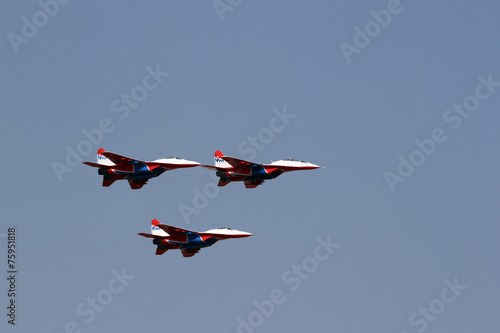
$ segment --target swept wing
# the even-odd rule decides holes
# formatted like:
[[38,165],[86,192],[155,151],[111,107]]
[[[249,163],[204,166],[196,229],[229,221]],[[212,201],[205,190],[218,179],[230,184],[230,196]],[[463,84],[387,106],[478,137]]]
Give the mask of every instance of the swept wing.
[[100,153],[116,164],[128,163],[137,162],[141,163],[145,163],[146,162],[134,159],[124,156],[110,152],[109,152],[104,151],[104,152]]
[[230,164],[235,168],[242,166],[251,167],[263,167],[263,165],[248,161],[231,157],[227,156],[222,156],[224,157],[219,157],[221,158]]

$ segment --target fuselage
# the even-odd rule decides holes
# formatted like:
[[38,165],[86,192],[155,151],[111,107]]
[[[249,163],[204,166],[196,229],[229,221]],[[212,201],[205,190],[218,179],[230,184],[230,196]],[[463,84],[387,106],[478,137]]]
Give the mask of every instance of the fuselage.
[[241,181],[248,180],[246,181],[255,180],[264,180],[273,179],[277,177],[284,172],[275,168],[270,169],[266,169],[262,167],[258,168],[254,167],[244,167],[249,169],[247,170],[241,170],[244,168],[238,168],[238,170],[218,170],[216,173],[217,176],[224,179],[228,178],[232,181]]
[[218,241],[223,239],[247,237],[253,235],[250,233],[228,228],[219,228],[217,229],[212,229],[205,232],[196,233],[192,232],[188,232],[176,235],[169,235],[163,238],[157,238],[153,239],[153,244],[157,245],[161,249],[192,249],[208,247],[212,245]]
[[[104,166],[98,169],[98,174],[103,176],[118,180],[119,179],[147,179],[159,176],[165,171],[177,168],[195,167],[199,165],[199,163],[177,158],[164,158],[149,162],[132,161],[110,166]],[[167,163],[170,166],[166,166]]]
[[159,238],[153,239],[153,244],[157,245],[161,249],[189,249],[209,247],[219,240],[214,237],[208,237],[204,239],[198,235],[194,234],[189,235],[185,235],[187,236],[184,240],[168,237],[170,238]]
[[307,162],[290,159],[282,160],[263,165],[256,164],[232,166],[216,172],[216,175],[222,179],[233,181],[245,181],[264,180],[273,179],[285,172],[300,170],[310,170],[320,168],[317,165]]
[[149,165],[144,163],[134,162],[136,163],[124,164],[114,167],[99,168],[98,174],[105,176],[110,176],[115,179],[136,179],[151,178],[156,177],[160,175],[169,169],[158,165]]

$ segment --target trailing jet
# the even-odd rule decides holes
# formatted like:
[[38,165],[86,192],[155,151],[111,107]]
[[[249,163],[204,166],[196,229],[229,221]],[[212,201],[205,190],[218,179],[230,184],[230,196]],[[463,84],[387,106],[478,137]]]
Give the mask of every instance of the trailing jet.
[[157,245],[156,255],[161,255],[171,249],[180,249],[184,257],[191,257],[198,253],[201,248],[208,247],[220,240],[232,238],[239,238],[251,236],[253,234],[228,228],[221,228],[213,229],[203,232],[196,232],[183,229],[163,224],[161,224],[158,220],[154,219],[151,225],[151,234],[141,233],[137,234],[148,238],[153,238],[153,244]]
[[97,156],[97,163],[87,162],[82,163],[99,169],[98,174],[103,176],[103,182],[101,186],[108,187],[117,180],[127,179],[132,189],[140,189],[150,178],[157,177],[167,170],[199,166],[201,163],[182,159],[176,157],[170,158],[164,158],[146,162],[133,159],[110,152],[106,152],[103,148],[99,148]]
[[231,157],[226,156],[217,150],[214,157],[214,166],[206,165],[201,166],[213,170],[217,170],[216,175],[220,178],[218,186],[224,186],[233,181],[243,181],[246,188],[254,188],[260,185],[266,180],[275,178],[285,172],[300,170],[308,170],[320,168],[319,166],[311,163],[300,160],[289,159],[276,161],[269,164],[259,164]]

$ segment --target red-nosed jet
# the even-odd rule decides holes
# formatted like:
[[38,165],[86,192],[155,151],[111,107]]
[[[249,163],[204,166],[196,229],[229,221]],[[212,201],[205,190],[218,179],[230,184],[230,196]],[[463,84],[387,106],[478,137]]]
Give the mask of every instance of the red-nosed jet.
[[208,247],[221,240],[232,238],[239,238],[251,236],[253,234],[228,228],[221,228],[213,229],[203,232],[196,232],[183,229],[163,224],[161,224],[158,220],[154,219],[151,225],[151,234],[141,233],[137,234],[148,238],[153,238],[153,244],[157,245],[156,255],[161,255],[171,249],[180,249],[184,257],[191,257],[198,253],[201,248]]
[[220,178],[218,186],[224,186],[233,181],[243,181],[246,188],[254,188],[261,184],[266,180],[275,178],[285,172],[300,170],[310,170],[319,168],[319,166],[311,163],[300,160],[288,159],[276,161],[269,164],[260,164],[226,156],[217,150],[214,156],[214,166],[206,165],[202,165],[203,167],[214,170],[217,170],[216,175]]
[[108,187],[117,180],[127,179],[132,189],[140,189],[150,178],[157,177],[167,170],[199,166],[201,163],[182,159],[176,157],[170,158],[164,158],[146,162],[133,159],[110,152],[106,152],[103,148],[99,148],[97,156],[97,163],[87,162],[82,163],[99,169],[98,174],[103,176],[103,182],[101,186]]

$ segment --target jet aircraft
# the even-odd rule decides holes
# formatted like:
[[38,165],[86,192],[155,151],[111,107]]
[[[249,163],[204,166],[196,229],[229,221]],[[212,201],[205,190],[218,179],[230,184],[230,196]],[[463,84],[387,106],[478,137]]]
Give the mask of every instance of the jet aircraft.
[[157,177],[167,170],[199,166],[200,163],[175,157],[171,158],[164,158],[146,162],[119,155],[111,152],[106,152],[103,148],[99,148],[97,155],[97,163],[87,162],[83,162],[83,164],[98,168],[98,174],[103,176],[103,182],[101,186],[108,187],[117,180],[127,179],[132,189],[140,189],[150,178]]
[[285,172],[300,170],[308,170],[320,168],[319,166],[311,163],[300,160],[288,159],[276,161],[269,164],[259,164],[227,156],[217,150],[214,156],[214,166],[206,165],[201,166],[213,170],[217,170],[216,174],[220,179],[217,186],[224,186],[233,181],[243,181],[246,188],[254,188],[260,185],[266,180],[275,178]]
[[153,244],[157,245],[156,255],[161,255],[171,249],[180,249],[184,257],[191,257],[198,253],[201,248],[208,247],[220,240],[232,238],[239,238],[251,236],[253,234],[228,228],[221,228],[213,229],[203,232],[196,232],[183,229],[163,224],[161,224],[158,220],[154,219],[151,225],[151,234],[141,233],[137,234],[148,238],[153,238]]

